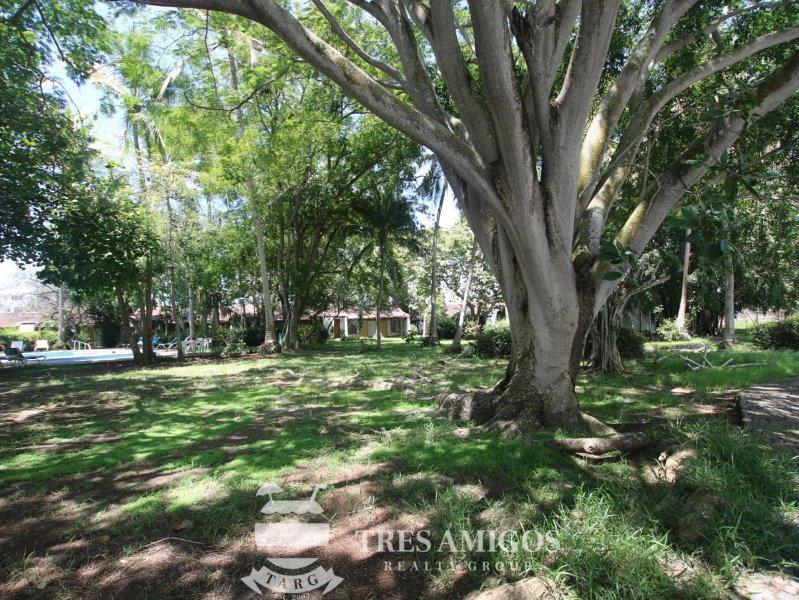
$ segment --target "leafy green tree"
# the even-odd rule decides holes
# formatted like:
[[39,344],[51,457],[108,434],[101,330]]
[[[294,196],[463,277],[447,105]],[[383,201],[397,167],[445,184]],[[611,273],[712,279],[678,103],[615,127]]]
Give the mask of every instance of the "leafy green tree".
[[[153,212],[131,199],[130,191],[118,177],[94,178],[92,184],[80,201],[64,206],[51,220],[48,235],[44,238],[41,250],[43,268],[40,275],[43,281],[59,286],[64,285],[81,297],[91,300],[115,299],[121,327],[131,345],[136,363],[149,364],[152,359],[151,345],[145,342],[140,354],[134,329],[143,337],[147,330],[145,319],[152,317],[143,308],[145,295],[152,293],[152,279],[162,265]],[[131,320],[134,303],[142,307],[138,323],[135,327]]]
[[387,270],[393,275],[392,279],[396,279],[400,269],[393,250],[398,247],[418,250],[417,224],[413,214],[412,205],[395,189],[374,187],[360,200],[358,208],[365,227],[371,234],[371,245],[377,256],[377,295],[375,307],[376,313],[376,332],[377,348],[380,349],[382,336],[380,329],[381,310],[384,306],[385,275]]
[[96,58],[106,50],[105,23],[94,9],[94,3],[87,0],[23,0],[19,2],[0,0],[0,197],[0,260],[7,258],[21,262],[39,260],[38,249],[47,233],[47,222],[60,206],[75,202],[80,195],[92,156],[87,136],[68,109],[67,95],[58,80],[51,75],[55,62],[60,61],[74,81],[82,81]]

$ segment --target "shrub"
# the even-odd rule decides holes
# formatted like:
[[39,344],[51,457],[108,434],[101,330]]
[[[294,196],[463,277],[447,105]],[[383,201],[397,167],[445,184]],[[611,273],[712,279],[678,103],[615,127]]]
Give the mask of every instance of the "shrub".
[[320,320],[313,320],[309,322],[302,323],[298,326],[297,335],[298,339],[301,344],[313,345],[323,343],[327,341],[329,333],[327,329]]
[[222,349],[222,354],[230,356],[240,356],[248,353],[248,348],[244,341],[244,337],[240,329],[234,326],[228,329],[225,339],[224,345]]
[[799,316],[794,316],[784,320],[759,324],[752,328],[752,342],[755,347],[762,349],[786,349],[799,350]]
[[656,334],[657,338],[663,341],[670,342],[685,341],[690,339],[689,335],[678,327],[676,321],[673,319],[664,319],[656,330]]
[[12,341],[20,340],[24,342],[26,350],[32,350],[37,340],[47,340],[51,348],[54,348],[57,343],[58,337],[57,330],[53,329],[42,329],[32,332],[20,332],[17,327],[8,327],[4,328],[0,328],[0,342],[5,347],[9,347]]
[[247,326],[244,332],[243,339],[244,344],[248,347],[256,347],[263,343],[265,333],[264,328],[259,327]]
[[474,319],[467,319],[464,323],[462,337],[462,339],[470,340],[474,340],[478,335],[481,332],[482,328],[478,320]]
[[510,326],[508,320],[503,320],[491,325],[487,326],[476,336],[474,346],[476,355],[482,358],[507,357],[511,352],[511,339]]
[[438,335],[440,339],[453,339],[457,328],[457,319],[452,317],[444,317],[437,321]]
[[643,333],[633,328],[627,327],[621,327],[618,334],[617,345],[621,357],[625,359],[633,359],[642,357],[644,352],[645,337]]

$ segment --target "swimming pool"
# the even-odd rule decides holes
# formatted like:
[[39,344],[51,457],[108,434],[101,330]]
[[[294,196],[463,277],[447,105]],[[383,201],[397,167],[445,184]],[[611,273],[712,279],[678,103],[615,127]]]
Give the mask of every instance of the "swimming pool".
[[58,350],[42,352],[26,352],[22,354],[28,361],[28,365],[88,363],[123,361],[130,361],[133,359],[132,350],[123,348],[109,348],[105,349],[79,350]]

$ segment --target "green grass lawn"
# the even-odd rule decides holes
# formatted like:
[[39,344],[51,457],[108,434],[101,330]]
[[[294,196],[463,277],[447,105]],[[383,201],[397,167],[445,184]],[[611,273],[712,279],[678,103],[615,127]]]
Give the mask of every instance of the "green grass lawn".
[[[663,423],[672,444],[697,448],[699,456],[672,485],[651,475],[661,447],[615,462],[591,463],[537,444],[508,439],[437,418],[433,398],[437,392],[490,386],[502,376],[504,362],[452,357],[444,351],[387,340],[382,353],[341,342],[273,359],[205,360],[140,369],[129,366],[38,368],[2,372],[0,378],[0,510],[2,543],[0,597],[240,598],[248,591],[238,579],[263,565],[265,555],[254,547],[253,529],[264,501],[254,493],[266,481],[279,482],[287,498],[307,495],[317,482],[330,486],[318,495],[335,540],[321,561],[345,577],[338,597],[405,598],[463,597],[467,592],[534,574],[548,575],[578,598],[719,598],[742,570],[790,568],[799,562],[796,471],[790,461],[731,423],[729,411],[718,411],[720,393],[755,383],[799,374],[799,352],[757,352],[747,345],[709,356],[712,363],[756,364],[739,368],[688,370],[677,344],[653,343],[624,376],[585,376],[578,383],[583,409],[611,424],[653,420]],[[489,554],[463,548],[431,551],[411,559],[441,561],[436,569],[384,571],[382,557],[360,553],[356,531],[390,525],[394,528],[428,529],[436,542],[447,529],[455,533],[505,529],[546,535],[547,545],[529,550],[509,547]],[[418,377],[411,390],[383,390],[379,384],[400,375]],[[488,571],[469,566],[488,562]],[[678,386],[694,393],[672,393]]]

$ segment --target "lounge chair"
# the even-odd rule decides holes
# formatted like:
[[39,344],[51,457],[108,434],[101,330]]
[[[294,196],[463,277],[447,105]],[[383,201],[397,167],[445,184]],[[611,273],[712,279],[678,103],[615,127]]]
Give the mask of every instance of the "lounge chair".
[[11,342],[10,348],[19,350],[21,354],[24,350],[24,342],[20,340],[16,340]]
[[23,366],[26,365],[27,360],[19,349],[15,347],[9,347],[4,350],[4,358],[10,365],[15,363]]
[[34,347],[34,351],[49,351],[49,342],[46,340],[37,340],[35,343]]
[[177,344],[177,338],[174,338],[172,341],[168,342],[162,342],[157,345],[157,349],[162,350],[171,350],[176,348]]
[[196,353],[198,349],[198,340],[196,339],[187,338],[182,342],[183,346],[184,353]]
[[[151,339],[152,347],[156,350],[160,342],[160,337],[156,335],[154,335]],[[140,337],[137,343],[140,347],[144,346],[143,345],[143,339],[144,338]]]

